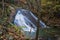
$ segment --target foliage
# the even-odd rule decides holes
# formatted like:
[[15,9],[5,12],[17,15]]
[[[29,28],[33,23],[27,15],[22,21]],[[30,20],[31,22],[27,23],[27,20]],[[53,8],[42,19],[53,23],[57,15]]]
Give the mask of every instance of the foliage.
[[[23,36],[23,34],[20,29],[17,28],[19,27],[15,27],[10,25],[10,27],[7,27],[0,25],[0,40],[5,40],[3,39],[8,40],[21,40]],[[9,25],[8,24],[8,26],[9,26]]]
[[[4,14],[3,12],[2,14],[3,9],[2,11],[2,6],[0,6],[0,11],[1,9],[0,15],[1,13],[0,18],[0,40],[24,40],[25,37],[24,36],[23,32],[20,30],[22,29],[13,24],[9,21],[11,11],[10,10],[9,6],[5,5],[4,9],[5,8]],[[2,5],[2,4],[1,3],[1,5]]]
[[[5,7],[5,12],[4,13],[2,13],[2,4],[0,4],[1,6],[0,6],[0,10],[1,12],[0,12],[0,24],[2,28],[2,25],[5,26],[7,29],[13,27],[13,30],[15,28],[15,31],[18,31],[19,32],[19,28],[16,27],[16,25],[13,25],[11,26],[11,24],[8,23],[11,12],[11,10],[10,10],[9,6],[13,6],[13,8],[18,8],[19,7],[19,8],[25,8],[25,9],[28,9],[32,11],[38,17],[39,14],[41,14],[39,17],[41,18],[42,21],[45,22],[47,26],[47,25],[52,28],[51,29],[48,29],[46,28],[46,29],[40,29],[40,35],[49,36],[51,35],[52,36],[53,35],[53,36],[57,34],[57,35],[60,35],[59,33],[60,33],[59,30],[60,29],[60,26],[57,27],[57,26],[55,26],[56,24],[60,24],[60,21],[57,20],[60,20],[60,1],[58,0],[56,2],[55,0],[41,0],[42,3],[41,3],[41,5],[39,4],[40,2],[37,3],[36,0],[29,0],[29,1],[27,1],[27,3],[25,4],[23,2],[21,2],[19,0],[20,4],[19,3],[17,3],[18,5],[15,5],[16,3],[14,3],[14,0],[12,0],[8,2],[8,1],[6,3],[7,3]],[[0,32],[0,35],[2,32]],[[7,4],[9,4],[7,5]],[[51,26],[51,25],[53,25]],[[57,22],[56,21],[57,21]],[[55,22],[56,22],[56,23]],[[11,29],[10,29],[11,30]],[[2,31],[2,30],[1,31]],[[17,32],[16,32],[17,33]],[[42,33],[41,33],[42,32]],[[0,37],[1,38],[1,37]]]

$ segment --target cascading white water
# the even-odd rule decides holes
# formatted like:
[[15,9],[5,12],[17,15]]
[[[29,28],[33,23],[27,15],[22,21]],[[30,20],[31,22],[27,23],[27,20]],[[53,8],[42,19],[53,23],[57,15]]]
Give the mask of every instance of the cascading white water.
[[[17,10],[15,18],[14,23],[15,24],[18,26],[22,26],[22,29],[26,32],[35,32],[36,33],[37,26],[36,23],[38,19],[32,12],[24,9],[19,9],[21,10]],[[45,28],[46,28],[45,22],[44,24],[40,19],[40,27]],[[33,36],[33,34],[36,35],[33,33],[30,35]],[[24,25],[26,28],[23,28]],[[29,34],[28,33],[28,35],[29,35]]]
[[[33,33],[34,31],[35,30],[31,27],[30,26],[31,23],[34,27],[35,26],[27,17],[23,16],[21,12],[19,11],[18,11],[15,17],[14,24],[18,25],[19,26],[23,26],[21,27],[26,26],[26,28],[21,28],[25,31],[30,31],[30,29]],[[29,24],[26,24],[26,20],[27,22]]]

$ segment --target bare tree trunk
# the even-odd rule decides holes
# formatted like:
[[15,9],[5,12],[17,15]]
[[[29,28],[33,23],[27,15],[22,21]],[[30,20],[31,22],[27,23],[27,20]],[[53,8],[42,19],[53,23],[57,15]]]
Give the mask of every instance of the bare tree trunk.
[[[38,16],[37,27],[36,33],[36,37],[35,40],[38,40],[39,30],[40,30],[40,26],[39,22],[41,18],[41,12],[40,14],[41,8],[41,0],[35,0],[36,8],[35,8],[37,12]],[[27,0],[28,9],[32,10],[32,7],[33,9],[35,5],[30,2],[30,0]]]
[[36,35],[36,39],[34,40],[38,40],[39,30],[39,20],[37,23],[37,28]]
[[2,11],[3,9],[2,13],[3,15],[4,11],[4,0],[2,0]]
[[38,40],[39,33],[40,27],[39,20],[40,22],[41,16],[41,12],[40,14],[41,8],[41,0],[35,0],[37,4],[36,3],[37,9],[38,17],[37,26],[36,37],[36,39],[34,40]]

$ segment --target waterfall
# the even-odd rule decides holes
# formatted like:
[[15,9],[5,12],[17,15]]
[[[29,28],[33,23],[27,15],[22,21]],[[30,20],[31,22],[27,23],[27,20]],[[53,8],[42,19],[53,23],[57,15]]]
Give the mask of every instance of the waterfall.
[[[23,9],[17,9],[15,18],[14,23],[16,25],[19,27],[22,27],[22,29],[25,31],[25,35],[29,36],[30,35],[32,37],[34,37],[37,29],[37,22],[38,18],[30,11]],[[41,20],[40,21],[40,27],[42,28],[46,28],[46,27],[45,23]],[[24,29],[23,27],[24,25],[25,27]],[[31,34],[28,33],[31,32]]]

